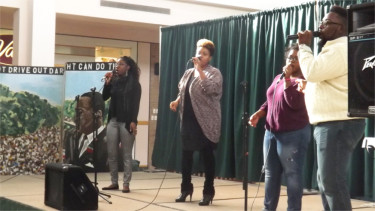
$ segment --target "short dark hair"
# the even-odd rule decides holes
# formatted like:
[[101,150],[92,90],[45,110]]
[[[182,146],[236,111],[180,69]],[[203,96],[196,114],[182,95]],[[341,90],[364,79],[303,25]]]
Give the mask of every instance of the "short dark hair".
[[336,13],[337,14],[342,18],[347,19],[347,10],[345,8],[335,5],[330,8],[330,12]]
[[93,106],[94,112],[98,112],[96,111],[100,110],[104,113],[105,105],[102,95],[98,92],[94,92],[95,93],[93,96],[93,92],[85,92],[87,93],[82,94],[81,97],[89,97],[92,101],[94,97],[94,99],[95,103],[94,101],[94,108]]
[[203,47],[207,49],[208,49],[208,50],[210,54],[210,56],[213,56],[215,51],[215,47],[214,43],[210,40],[206,39],[201,39],[197,41],[197,47]]
[[293,50],[299,51],[299,47],[297,43],[294,43],[292,44],[288,47],[285,49],[284,55],[284,59],[285,59],[287,58],[290,51]]
[[348,25],[347,17],[348,19],[347,10],[345,8],[335,5],[330,8],[330,12],[334,13],[338,15],[342,25],[343,25],[344,32],[346,33],[347,31],[347,23]]

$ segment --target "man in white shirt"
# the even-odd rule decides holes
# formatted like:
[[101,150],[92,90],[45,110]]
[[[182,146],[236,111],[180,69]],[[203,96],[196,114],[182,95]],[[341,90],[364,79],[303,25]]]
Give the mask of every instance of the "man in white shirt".
[[307,83],[304,90],[306,106],[311,124],[315,125],[314,130],[314,136],[317,146],[318,176],[318,185],[321,192],[324,210],[351,210],[350,193],[349,193],[346,180],[350,158],[353,150],[363,135],[365,126],[365,119],[360,119],[350,118],[347,116],[348,106],[348,69],[347,62],[348,58],[347,53],[347,14],[346,9],[337,6],[333,6],[323,19],[319,27],[320,35],[320,43],[322,49],[318,56],[314,57],[311,49],[312,33],[311,31],[298,32],[298,37],[299,51],[298,55],[301,69]]

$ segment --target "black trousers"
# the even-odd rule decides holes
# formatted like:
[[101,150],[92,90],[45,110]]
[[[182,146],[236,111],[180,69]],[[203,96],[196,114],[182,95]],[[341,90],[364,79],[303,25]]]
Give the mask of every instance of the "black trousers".
[[[214,185],[215,165],[215,159],[213,151],[214,150],[210,147],[206,147],[199,151],[203,159],[203,161],[205,172],[205,180],[204,185],[203,194],[212,195],[216,194],[215,193]],[[193,161],[193,152],[195,151],[189,150],[183,150],[182,153],[182,177],[181,192],[189,191],[193,190],[193,186],[191,182],[191,177]]]

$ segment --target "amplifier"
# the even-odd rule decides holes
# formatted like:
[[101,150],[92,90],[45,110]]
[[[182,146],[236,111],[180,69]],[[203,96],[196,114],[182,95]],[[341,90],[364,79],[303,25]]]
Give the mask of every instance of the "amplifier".
[[83,171],[81,167],[69,164],[50,163],[46,165],[45,186],[45,194],[44,203],[49,206],[50,206],[59,210],[98,210],[98,192],[89,179]]
[[375,33],[371,33],[373,34],[349,35],[348,44],[348,100],[348,116],[353,117],[366,117],[375,116],[375,85],[374,81],[375,75]]

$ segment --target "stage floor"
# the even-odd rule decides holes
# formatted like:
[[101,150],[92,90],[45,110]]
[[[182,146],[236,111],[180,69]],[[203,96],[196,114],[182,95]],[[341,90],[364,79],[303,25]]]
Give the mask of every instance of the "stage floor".
[[[152,211],[195,210],[208,211],[212,210],[219,211],[239,211],[244,210],[245,202],[241,182],[215,179],[215,184],[216,194],[212,205],[205,207],[198,206],[198,203],[202,196],[202,192],[204,177],[193,176],[194,191],[192,200],[184,203],[175,203],[174,201],[180,192],[181,174],[166,172],[133,172],[133,178],[130,185],[131,193],[122,193],[121,190],[111,191],[104,191],[112,196],[108,199],[113,203],[111,205],[99,196],[98,209],[103,211],[126,210],[132,211],[139,210]],[[19,176],[0,176],[0,196],[44,210],[56,210],[44,204],[44,175],[21,175]],[[264,183],[260,184],[257,196],[254,200],[258,187],[258,183],[248,185],[248,210],[252,210],[257,211],[262,209],[264,193]],[[315,192],[306,192],[303,198],[303,202],[302,210],[307,210],[315,211],[322,210],[320,195]],[[374,210],[375,206],[373,202],[363,201],[352,199],[353,210]],[[99,188],[106,186],[110,184],[110,178],[109,173],[98,173],[97,178]],[[287,204],[286,188],[282,187],[278,210],[286,210]],[[92,182],[94,178],[94,173],[87,173]],[[122,178],[122,173],[118,178]]]

